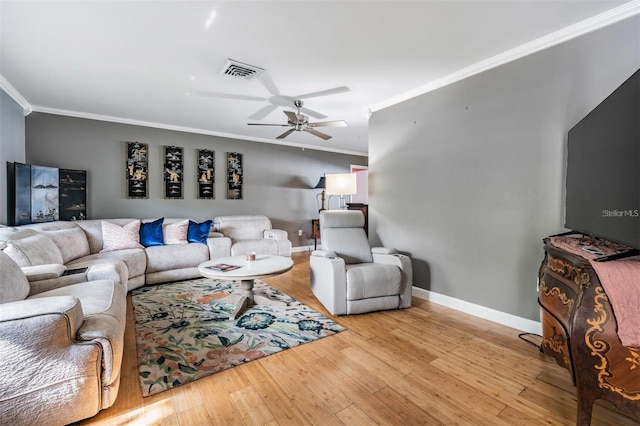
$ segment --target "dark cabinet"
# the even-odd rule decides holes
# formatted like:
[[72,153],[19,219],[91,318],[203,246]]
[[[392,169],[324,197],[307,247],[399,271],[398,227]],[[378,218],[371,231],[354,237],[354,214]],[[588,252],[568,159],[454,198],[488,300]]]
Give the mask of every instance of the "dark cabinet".
[[542,348],[544,353],[554,358],[557,363],[569,370],[576,388],[578,406],[577,425],[590,425],[593,402],[597,399],[603,399],[612,403],[626,413],[640,419],[640,348],[624,347],[618,336],[616,317],[598,276],[588,260],[553,246],[549,239],[544,239],[545,257],[540,268],[538,302],[540,306],[542,329]]

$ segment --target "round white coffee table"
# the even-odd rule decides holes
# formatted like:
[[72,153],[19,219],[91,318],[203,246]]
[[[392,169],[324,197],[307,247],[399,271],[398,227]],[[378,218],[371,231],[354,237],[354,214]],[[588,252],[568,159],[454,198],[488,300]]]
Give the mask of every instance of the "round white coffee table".
[[[218,301],[224,303],[236,303],[236,308],[230,318],[235,319],[248,307],[254,305],[282,305],[287,306],[287,302],[277,301],[253,293],[254,280],[278,275],[288,271],[293,267],[293,262],[291,258],[279,256],[263,255],[256,255],[254,260],[246,260],[246,256],[233,256],[213,259],[202,263],[198,266],[198,270],[201,275],[208,278],[232,280],[239,280],[241,285],[242,293],[240,296],[230,296]],[[213,268],[217,265],[228,265],[238,267],[236,269],[220,270]]]

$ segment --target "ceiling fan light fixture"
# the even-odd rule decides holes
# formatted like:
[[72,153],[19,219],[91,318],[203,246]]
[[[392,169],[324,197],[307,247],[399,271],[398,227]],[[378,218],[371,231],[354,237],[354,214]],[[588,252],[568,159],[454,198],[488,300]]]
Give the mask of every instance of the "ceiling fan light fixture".
[[265,70],[259,67],[244,63],[231,59],[227,59],[221,73],[229,76],[234,77],[241,78],[245,80],[252,80],[257,76]]

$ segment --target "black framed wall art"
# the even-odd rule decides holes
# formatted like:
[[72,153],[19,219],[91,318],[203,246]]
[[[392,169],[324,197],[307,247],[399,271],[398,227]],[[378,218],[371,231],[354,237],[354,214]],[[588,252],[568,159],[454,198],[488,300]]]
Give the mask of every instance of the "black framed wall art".
[[227,199],[234,200],[239,200],[243,199],[243,159],[241,153],[231,152],[227,152]]
[[215,151],[204,149],[196,149],[197,161],[197,199],[215,199]]
[[127,151],[126,157],[126,194],[127,198],[140,199],[148,198],[148,144],[136,142],[126,142]]
[[183,199],[183,148],[174,146],[164,146],[164,191],[166,199]]

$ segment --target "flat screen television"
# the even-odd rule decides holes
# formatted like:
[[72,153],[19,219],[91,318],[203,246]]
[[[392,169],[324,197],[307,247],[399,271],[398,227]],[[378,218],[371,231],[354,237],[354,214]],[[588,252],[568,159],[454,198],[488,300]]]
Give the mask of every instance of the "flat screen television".
[[640,250],[640,70],[638,70],[591,112],[568,132],[568,156],[566,182],[566,198],[565,227],[577,232],[622,244],[636,250]]

